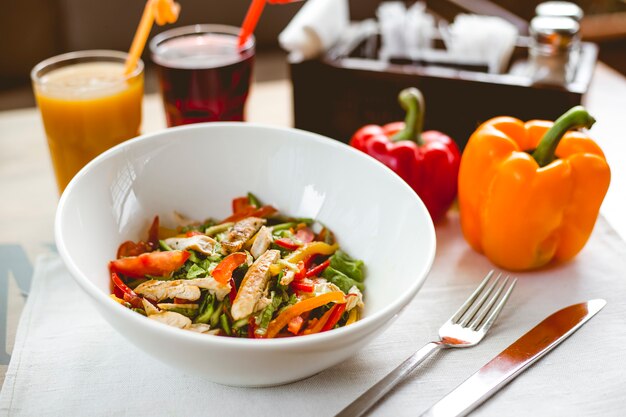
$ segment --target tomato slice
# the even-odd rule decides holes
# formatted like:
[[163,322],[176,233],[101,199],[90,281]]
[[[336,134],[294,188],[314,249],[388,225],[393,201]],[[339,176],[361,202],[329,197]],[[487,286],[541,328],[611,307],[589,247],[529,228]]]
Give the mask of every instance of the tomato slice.
[[242,252],[235,252],[225,257],[215,268],[212,273],[213,278],[220,283],[225,284],[232,278],[233,271],[247,260],[247,255]]
[[287,329],[290,332],[295,335],[297,335],[301,328],[304,322],[304,318],[300,315],[295,317],[289,321]]
[[140,278],[146,275],[162,276],[166,276],[183,266],[186,261],[189,257],[191,253],[184,251],[176,250],[174,251],[152,252],[111,261],[109,265],[112,272],[117,272],[132,277],[136,277]]
[[311,229],[307,227],[305,227],[298,230],[297,231],[295,235],[295,238],[304,243],[309,243],[313,241],[315,237],[315,235]]
[[148,243],[142,241],[136,242],[130,241],[126,241],[121,244],[118,249],[116,258],[117,257],[118,259],[122,258],[138,256],[144,253],[150,252],[155,249]]
[[155,216],[148,233],[148,242],[141,241],[135,242],[129,240],[129,241],[124,242],[119,246],[116,257],[119,258],[138,256],[144,253],[151,252],[158,248],[159,242],[159,217]]

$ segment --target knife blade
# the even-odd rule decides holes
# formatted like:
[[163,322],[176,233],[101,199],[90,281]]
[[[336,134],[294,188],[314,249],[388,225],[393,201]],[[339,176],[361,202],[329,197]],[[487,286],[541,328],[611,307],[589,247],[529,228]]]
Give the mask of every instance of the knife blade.
[[425,417],[440,417],[465,416],[472,411],[527,368],[549,352],[577,330],[597,313],[606,305],[606,301],[601,299],[596,299],[569,306],[558,311],[549,316],[508,347],[469,378],[420,416]]

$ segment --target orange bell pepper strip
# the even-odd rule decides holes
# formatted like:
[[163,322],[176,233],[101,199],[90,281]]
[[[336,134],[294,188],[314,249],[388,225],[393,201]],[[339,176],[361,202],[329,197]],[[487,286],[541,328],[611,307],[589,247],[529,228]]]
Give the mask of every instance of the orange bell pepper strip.
[[459,176],[459,204],[462,230],[465,238],[474,250],[483,253],[495,264],[508,270],[527,270],[540,267],[553,260],[558,262],[570,260],[584,247],[593,228],[602,202],[610,182],[610,169],[599,146],[583,132],[568,130],[583,127],[590,128],[595,121],[581,105],[571,109],[553,123],[546,121],[530,121],[525,123],[512,117],[497,117],[482,124],[471,136],[462,157]]
[[333,291],[303,300],[287,308],[283,311],[273,320],[269,324],[265,336],[267,338],[273,338],[295,317],[301,315],[301,314],[332,302],[337,303],[345,303],[345,296],[343,292],[339,291]]
[[292,263],[296,263],[307,260],[310,256],[315,255],[331,255],[336,252],[339,247],[337,243],[330,245],[324,242],[315,241],[310,243],[306,244],[294,252],[286,256],[285,260]]

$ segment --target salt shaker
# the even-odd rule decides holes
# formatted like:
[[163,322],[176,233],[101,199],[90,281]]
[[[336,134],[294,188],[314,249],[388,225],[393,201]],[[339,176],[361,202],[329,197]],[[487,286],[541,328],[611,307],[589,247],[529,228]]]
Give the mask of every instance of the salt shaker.
[[550,1],[541,3],[536,7],[535,12],[536,16],[557,17],[568,17],[576,21],[580,21],[584,14],[582,9],[574,3],[565,1]]
[[531,40],[529,52],[529,75],[534,83],[558,85],[565,85],[572,81],[575,73],[580,42],[579,35],[579,23],[570,17],[556,16],[537,16],[530,21],[530,30]]

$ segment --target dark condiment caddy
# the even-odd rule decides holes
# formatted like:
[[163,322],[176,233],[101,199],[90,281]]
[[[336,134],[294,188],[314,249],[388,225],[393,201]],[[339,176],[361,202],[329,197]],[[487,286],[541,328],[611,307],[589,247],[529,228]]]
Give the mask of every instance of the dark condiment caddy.
[[538,119],[554,120],[569,108],[582,103],[590,84],[597,57],[597,45],[582,41],[574,79],[566,86],[533,84],[529,77],[507,73],[514,64],[528,59],[529,37],[519,36],[506,72],[500,74],[488,73],[483,68],[458,64],[439,66],[432,63],[401,60],[380,61],[376,59],[379,42],[377,34],[365,38],[352,40],[354,47],[341,57],[333,58],[332,51],[322,58],[290,64],[293,91],[295,127],[319,133],[346,142],[358,128],[366,124],[381,124],[404,119],[404,113],[397,103],[397,93],[404,88],[414,86],[421,90],[426,100],[425,129],[446,132],[463,148],[471,134],[480,123],[492,117],[503,115],[515,116],[523,120]]

